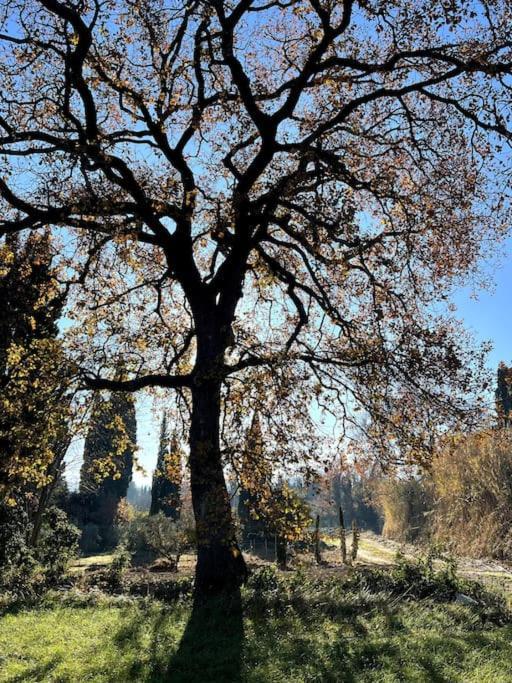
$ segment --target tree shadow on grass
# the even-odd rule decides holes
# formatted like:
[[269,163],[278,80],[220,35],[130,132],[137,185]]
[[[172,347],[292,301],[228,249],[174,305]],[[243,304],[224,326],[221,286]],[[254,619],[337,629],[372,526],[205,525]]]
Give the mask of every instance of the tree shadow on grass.
[[54,657],[52,660],[45,663],[38,664],[28,669],[24,669],[21,673],[5,679],[9,683],[26,683],[29,681],[41,681],[48,680],[48,676],[53,673],[61,661],[61,657]]
[[195,600],[191,614],[177,651],[170,661],[163,680],[175,683],[240,683],[244,680],[242,672],[242,651],[244,640],[243,617],[241,595],[239,590],[230,594],[203,602]]

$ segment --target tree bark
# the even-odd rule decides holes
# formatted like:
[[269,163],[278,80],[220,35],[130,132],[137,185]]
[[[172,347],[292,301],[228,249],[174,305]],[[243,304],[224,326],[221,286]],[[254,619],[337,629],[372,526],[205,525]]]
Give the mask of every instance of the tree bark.
[[40,495],[36,510],[32,519],[32,530],[30,535],[29,544],[33,549],[37,546],[42,525],[43,515],[46,509],[48,501],[50,497],[52,488],[48,485],[42,490]]
[[220,380],[209,378],[195,383],[192,389],[192,411],[190,431],[190,468],[192,501],[196,525],[197,543],[197,557],[195,590],[197,595],[207,596],[221,592],[236,590],[247,578],[247,568],[236,539],[229,497],[225,481],[220,452],[219,427],[221,406],[220,397]]

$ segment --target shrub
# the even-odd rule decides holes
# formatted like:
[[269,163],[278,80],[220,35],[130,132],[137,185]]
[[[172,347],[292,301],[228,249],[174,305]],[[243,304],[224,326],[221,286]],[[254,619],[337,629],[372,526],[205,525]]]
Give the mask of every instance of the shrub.
[[406,479],[383,479],[376,486],[376,500],[384,519],[384,524],[382,532],[383,536],[402,542],[411,542],[426,534],[427,530],[426,518],[433,505],[432,489],[429,483],[426,479],[419,479],[411,477]]
[[40,596],[50,587],[56,584],[62,579],[70,559],[76,554],[80,531],[71,524],[63,511],[54,507],[49,508],[44,515],[39,541],[36,547],[31,547],[28,541],[31,534],[32,526],[25,510],[19,505],[12,507],[1,505],[0,510],[0,589],[9,595],[12,600],[30,600]]
[[11,506],[4,503],[0,503],[0,567],[5,571],[13,567],[21,566],[30,561],[31,555],[31,551],[27,544],[27,540],[30,527],[29,517],[25,509],[21,505]]
[[53,583],[57,582],[64,573],[70,560],[77,555],[80,530],[72,524],[65,513],[57,507],[50,507],[45,515],[40,541],[36,550],[36,557],[45,570],[48,582]]
[[133,520],[122,526],[121,531],[122,542],[134,556],[136,561],[152,561],[157,558],[164,558],[168,560],[177,568],[180,556],[194,544],[194,529],[190,522],[185,518],[175,521],[160,514],[150,516],[140,513],[135,516]]
[[120,546],[116,551],[110,566],[106,572],[105,577],[105,586],[108,592],[115,593],[123,592],[124,584],[124,579],[126,571],[131,566],[131,554],[124,546]]

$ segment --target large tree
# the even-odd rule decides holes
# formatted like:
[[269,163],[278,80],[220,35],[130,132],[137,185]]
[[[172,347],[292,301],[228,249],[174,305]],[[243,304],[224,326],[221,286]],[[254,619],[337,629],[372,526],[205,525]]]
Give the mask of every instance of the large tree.
[[29,494],[32,504],[27,507],[33,512],[38,506],[38,498],[45,498],[44,492],[53,486],[69,441],[70,420],[69,371],[58,334],[57,322],[61,314],[65,292],[58,282],[58,269],[55,265],[55,247],[48,232],[30,234],[25,239],[14,233],[0,241],[0,299],[2,307],[0,322],[0,499],[6,498],[12,504],[21,493]]
[[[477,358],[465,354],[463,337],[449,317],[436,316],[433,302],[446,296],[453,281],[473,269],[482,244],[494,241],[507,223],[509,204],[503,174],[510,137],[511,8],[508,0],[463,1],[417,0],[141,0],[11,0],[3,5],[0,53],[0,150],[4,165],[0,183],[3,233],[50,226],[64,237],[62,256],[75,298],[77,360],[89,387],[129,391],[152,387],[172,388],[190,407],[190,475],[198,544],[196,587],[202,593],[240,583],[246,570],[236,543],[222,460],[235,448],[229,424],[241,418],[232,396],[248,401],[255,383],[265,384],[261,414],[278,439],[294,431],[284,413],[303,416],[285,457],[299,459],[302,436],[308,440],[310,397],[345,421],[355,421],[355,407],[372,416],[372,436],[381,440],[385,457],[426,460],[437,424],[445,428],[468,408]],[[121,381],[114,372],[120,356],[130,375]]]

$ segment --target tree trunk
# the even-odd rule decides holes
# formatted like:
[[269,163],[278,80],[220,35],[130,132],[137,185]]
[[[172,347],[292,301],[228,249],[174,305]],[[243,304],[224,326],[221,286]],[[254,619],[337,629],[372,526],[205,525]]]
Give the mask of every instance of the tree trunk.
[[287,544],[285,539],[281,535],[276,534],[275,539],[275,552],[276,562],[279,567],[284,570],[287,568]]
[[37,546],[42,525],[43,515],[45,511],[51,494],[51,490],[48,484],[42,491],[32,520],[32,530],[29,541],[29,545],[34,548]]
[[196,525],[197,543],[197,557],[195,590],[197,595],[207,596],[221,592],[235,590],[245,581],[247,574],[245,562],[236,540],[231,508],[221,460],[219,434],[220,410],[220,381],[203,379],[192,387],[192,411],[190,433],[190,468],[192,501]]

